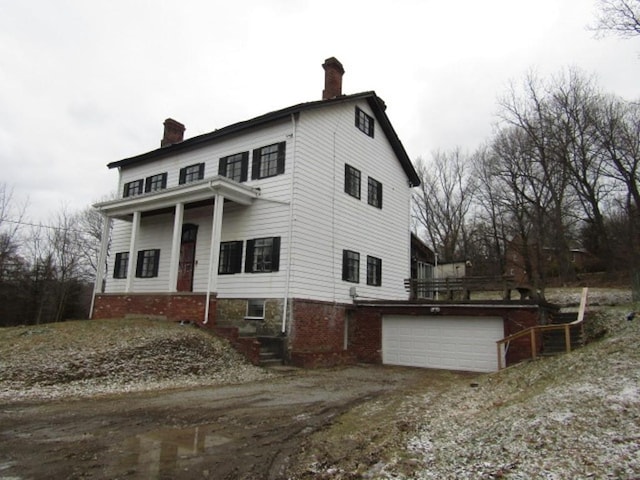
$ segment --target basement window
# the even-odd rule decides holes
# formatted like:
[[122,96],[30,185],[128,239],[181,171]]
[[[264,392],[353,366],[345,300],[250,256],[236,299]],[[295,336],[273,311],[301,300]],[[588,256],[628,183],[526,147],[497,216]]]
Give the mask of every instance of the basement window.
[[245,319],[252,320],[264,320],[264,309],[265,301],[262,299],[249,299],[247,303],[247,313]]

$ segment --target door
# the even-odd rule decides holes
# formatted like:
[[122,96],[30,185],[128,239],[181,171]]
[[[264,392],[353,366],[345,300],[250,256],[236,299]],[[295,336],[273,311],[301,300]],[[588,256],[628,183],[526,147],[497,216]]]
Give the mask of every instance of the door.
[[504,337],[503,319],[498,317],[430,316],[417,316],[389,315],[383,317],[382,332],[382,344],[383,364],[389,364],[464,371],[489,372],[498,370],[496,341]]
[[197,232],[198,226],[191,224],[184,224],[182,230],[177,286],[177,291],[182,292],[188,292],[193,291],[193,278],[195,263],[195,255]]

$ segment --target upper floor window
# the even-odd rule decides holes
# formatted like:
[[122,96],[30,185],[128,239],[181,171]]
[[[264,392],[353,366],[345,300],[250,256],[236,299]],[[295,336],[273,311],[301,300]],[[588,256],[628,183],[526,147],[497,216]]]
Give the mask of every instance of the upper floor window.
[[355,283],[359,283],[359,281],[360,253],[348,250],[343,250],[342,279],[346,281]]
[[367,285],[376,286],[381,286],[381,259],[371,256],[367,256]]
[[143,194],[143,179],[133,181],[129,182],[124,185],[123,197],[128,197]]
[[158,273],[160,250],[158,249],[152,249],[150,250],[142,250],[138,252],[136,268],[136,277],[141,278],[146,278],[157,277]]
[[247,180],[248,170],[248,151],[220,158],[218,174],[229,178],[238,182],[244,182]]
[[355,123],[356,127],[369,136],[373,138],[374,136],[374,118],[367,114],[362,110],[356,106],[355,119]]
[[279,270],[280,237],[270,237],[250,240],[247,241],[247,249],[245,263],[245,272],[249,273],[254,272],[274,272]]
[[205,163],[200,163],[181,168],[179,174],[179,184],[183,184],[193,182],[204,178],[204,173]]
[[165,189],[167,185],[167,172],[155,175],[146,178],[145,183],[145,192],[151,192],[159,190]]
[[231,241],[229,242],[221,242],[220,247],[220,255],[218,269],[218,274],[229,274],[240,273],[242,270],[242,257],[243,241]]
[[382,184],[374,179],[368,176],[368,204],[378,208],[382,208]]
[[265,178],[281,174],[283,174],[285,170],[285,153],[286,143],[284,142],[279,143],[259,148],[253,151],[252,170],[252,179],[258,179]]
[[129,252],[120,252],[115,255],[114,268],[113,277],[119,279],[123,279],[127,277],[128,264],[129,256]]
[[361,193],[361,188],[360,184],[361,180],[361,172],[357,169],[345,163],[345,182],[344,191],[350,195],[356,198],[360,199]]

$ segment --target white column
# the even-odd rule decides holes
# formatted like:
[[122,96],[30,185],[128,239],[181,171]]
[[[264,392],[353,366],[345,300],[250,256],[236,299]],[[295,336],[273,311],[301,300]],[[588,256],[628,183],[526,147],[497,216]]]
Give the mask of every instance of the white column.
[[214,196],[214,205],[212,223],[212,230],[210,250],[210,260],[208,278],[208,283],[206,297],[204,323],[208,323],[209,311],[209,303],[211,293],[217,291],[218,269],[223,213],[224,197],[217,193]]
[[168,291],[173,292],[177,292],[177,285],[179,265],[183,218],[184,218],[184,203],[178,203],[175,207],[173,234],[171,254]]
[[126,285],[125,288],[125,292],[128,293],[132,292],[133,280],[135,275],[137,258],[136,252],[137,248],[137,239],[140,227],[140,219],[141,215],[139,211],[135,211],[133,215],[129,250],[129,254]]
[[92,318],[96,293],[102,292],[105,275],[106,260],[110,238],[109,239],[112,219],[106,215],[102,214],[103,227],[102,230],[101,245],[98,260],[93,294],[90,309],[89,318]]

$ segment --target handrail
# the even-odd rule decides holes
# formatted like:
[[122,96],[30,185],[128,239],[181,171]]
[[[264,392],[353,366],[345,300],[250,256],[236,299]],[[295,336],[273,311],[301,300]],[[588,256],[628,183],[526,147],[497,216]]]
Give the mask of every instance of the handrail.
[[[582,291],[581,300],[578,315],[576,320],[570,323],[549,325],[538,325],[531,327],[525,329],[508,336],[496,342],[498,357],[498,370],[501,370],[506,365],[506,353],[508,349],[509,343],[513,340],[529,335],[530,339],[531,353],[534,360],[537,358],[537,352],[536,341],[537,333],[546,330],[559,330],[564,329],[565,343],[565,348],[566,352],[571,352],[571,340],[570,331],[571,327],[581,324],[584,320],[584,316],[587,302],[588,288],[584,287]],[[502,352],[501,346],[504,346],[504,355]]]

